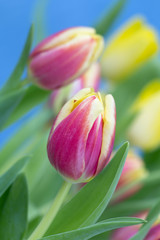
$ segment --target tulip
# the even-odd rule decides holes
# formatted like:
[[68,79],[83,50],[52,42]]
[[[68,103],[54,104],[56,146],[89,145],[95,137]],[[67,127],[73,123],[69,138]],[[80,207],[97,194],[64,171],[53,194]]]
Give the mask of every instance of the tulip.
[[103,104],[100,93],[95,93],[91,88],[85,88],[80,91],[65,104],[59,113],[54,123],[49,136],[47,148],[48,153],[48,157],[51,163],[63,177],[73,182],[88,182],[102,170],[106,165],[110,157],[111,152],[112,152],[115,134],[115,117],[116,113],[115,108],[115,103],[113,98],[110,94],[105,96],[105,107]]
[[[139,230],[141,226],[142,225],[132,225],[134,226],[130,226],[118,229],[114,231],[111,237],[111,240],[128,240],[136,234]],[[145,240],[156,240],[160,239],[160,219],[158,218],[156,222],[153,225],[144,239]],[[143,212],[145,213],[141,213],[137,215],[135,216],[139,218],[145,219],[147,215],[147,212]]]
[[149,26],[140,18],[133,18],[131,21],[121,28],[119,32],[112,37],[108,43],[103,55],[101,63],[102,67],[102,73],[104,77],[114,82],[119,82],[123,80],[127,76],[132,73],[135,69],[151,57],[157,52],[158,48],[158,41],[156,33],[154,29]]
[[73,28],[70,28],[53,35],[47,38],[40,43],[33,51],[30,56],[29,61],[29,76],[33,82],[42,88],[52,90],[56,88],[61,87],[68,84],[77,78],[86,71],[93,62],[95,62],[100,55],[103,48],[103,38],[95,33],[95,31],[93,28],[83,27],[77,27]]
[[54,110],[54,113],[57,114],[65,103],[67,101],[72,97],[79,91],[84,88],[92,88],[96,91],[100,90],[99,89],[100,81],[100,67],[99,63],[95,62],[97,63],[93,63],[89,69],[77,79],[75,81],[68,85],[62,88],[57,88],[59,89],[54,90],[50,96],[48,104],[49,108]]
[[147,85],[135,102],[132,108],[132,111],[136,113],[135,114],[136,116],[128,130],[128,138],[130,139],[131,143],[142,148],[144,150],[150,150],[154,149],[159,146],[160,146],[160,82],[155,80],[156,81],[154,81]]
[[[147,175],[147,171],[144,164],[143,160],[135,152],[131,151],[130,151],[126,159],[122,173],[117,186],[116,191],[119,190],[128,185],[135,183],[139,180],[143,179]],[[140,189],[141,185],[140,183],[139,183],[134,186],[130,186],[127,190],[122,196],[117,199],[120,200],[121,200],[126,198],[132,195]]]

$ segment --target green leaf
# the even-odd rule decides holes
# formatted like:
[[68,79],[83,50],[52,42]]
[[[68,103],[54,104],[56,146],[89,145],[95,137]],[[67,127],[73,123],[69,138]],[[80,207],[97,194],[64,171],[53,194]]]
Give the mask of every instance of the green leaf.
[[91,181],[82,188],[63,208],[62,207],[53,221],[45,236],[66,231],[77,229],[77,228],[87,226],[96,222],[106,207],[115,189],[121,174],[125,161],[128,150],[129,143],[124,143],[104,170]]
[[95,26],[96,32],[101,35],[105,35],[110,29],[112,25],[123,9],[125,5],[127,0],[117,0],[116,2],[110,10],[108,11],[107,12],[103,17]]
[[[41,141],[40,142],[37,146],[30,161],[25,169],[25,171],[29,188],[30,198],[31,201],[37,208],[42,206],[45,204],[49,203],[53,200],[57,193],[63,181],[61,176],[55,170],[51,165],[48,159],[46,148],[46,144],[48,139],[49,134],[47,130],[41,137]],[[54,187],[53,185],[54,182]]]
[[146,221],[136,218],[129,217],[127,218],[123,217],[125,218],[121,218],[109,219],[105,221],[97,223],[98,224],[90,225],[90,226],[67,232],[65,232],[58,234],[42,238],[44,240],[82,240],[87,239],[102,233],[111,230],[116,229],[122,227],[140,224],[144,223]]
[[35,35],[34,33],[35,43],[37,44],[44,39],[47,35],[47,20],[46,22],[47,16],[47,12],[48,2],[50,1],[46,0],[41,0],[37,2],[36,2],[33,16],[33,20],[35,29]]
[[19,173],[25,165],[29,159],[29,157],[23,157],[22,159],[17,162],[6,172],[0,177],[0,198],[2,195],[8,188],[13,182],[16,178]]
[[0,132],[3,129],[6,122],[11,116],[13,112],[18,105],[22,99],[24,95],[26,90],[25,89],[21,89],[21,90],[14,91],[9,94],[2,96],[0,100]]
[[2,90],[2,93],[4,93],[9,90],[14,89],[20,83],[20,79],[23,73],[25,67],[28,61],[28,58],[32,43],[33,30],[33,26],[31,26],[29,31],[27,39],[25,45],[18,62],[14,70],[4,86]]
[[15,109],[10,117],[6,123],[5,126],[6,127],[12,124],[28,112],[35,107],[41,103],[47,98],[50,93],[50,91],[46,91],[39,88],[35,86],[29,86],[26,90],[26,92],[23,98],[16,108]]
[[130,240],[143,240],[149,231],[154,222],[156,221],[160,212],[160,201],[157,202],[157,203],[149,213],[146,219],[147,221],[140,229],[137,234],[133,236]]
[[4,203],[0,210],[0,239],[6,240],[10,240],[10,239],[14,240],[18,240],[22,239],[23,236],[26,229],[27,221],[27,212],[28,198],[27,185],[26,180],[24,175],[19,175],[9,190],[7,191],[8,193]]
[[44,135],[45,129],[47,130],[48,123],[51,117],[51,113],[47,109],[43,109],[42,111],[38,113],[33,117],[26,123],[23,124],[18,130],[9,140],[0,151],[0,173],[4,170],[2,169],[7,167],[5,166],[9,164],[16,159],[17,159],[23,155],[24,157],[24,153],[32,152],[35,147],[39,142],[41,138],[41,135]]

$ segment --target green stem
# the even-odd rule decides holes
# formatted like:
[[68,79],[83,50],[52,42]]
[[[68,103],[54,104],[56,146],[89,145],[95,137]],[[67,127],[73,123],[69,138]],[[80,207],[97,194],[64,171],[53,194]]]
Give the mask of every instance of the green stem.
[[50,208],[37,227],[31,235],[28,240],[36,240],[42,237],[48,229],[53,220],[58,212],[66,196],[69,191],[72,184],[69,182],[64,182],[64,183],[61,188],[53,202]]

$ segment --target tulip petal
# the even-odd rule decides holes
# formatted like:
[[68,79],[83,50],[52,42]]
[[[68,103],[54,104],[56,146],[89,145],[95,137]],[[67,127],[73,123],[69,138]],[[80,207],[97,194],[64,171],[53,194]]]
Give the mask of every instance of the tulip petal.
[[157,52],[158,48],[158,38],[155,30],[146,24],[140,19],[137,18],[132,20],[125,26],[109,41],[102,57],[102,69],[103,75],[112,80],[118,81],[122,80],[142,63],[148,59]]
[[153,96],[140,112],[131,125],[128,131],[128,135],[131,142],[137,146],[141,147],[141,148],[146,150],[150,150],[159,146],[160,144],[160,96],[160,92],[156,92]]
[[90,36],[82,37],[75,38],[68,43],[59,47],[48,50],[41,53],[35,56],[30,62],[31,76],[34,76],[36,83],[44,88],[49,89],[54,89],[63,85],[67,84],[77,77],[82,72],[89,66],[90,62],[89,62],[91,57],[94,53],[95,48],[97,44]]
[[62,121],[69,115],[74,107],[75,101],[77,101],[87,95],[93,92],[94,91],[90,88],[85,88],[80,91],[65,104],[59,113],[55,121],[55,123],[53,127],[52,126],[51,135],[52,133],[59,124]]
[[105,109],[103,123],[104,121],[103,128],[103,133],[102,144],[101,153],[99,159],[98,165],[96,173],[97,174],[102,170],[109,160],[111,153],[113,148],[115,135],[116,117],[116,110],[114,98],[113,99],[112,95],[108,94],[105,98]]
[[101,151],[102,139],[103,123],[101,114],[100,114],[94,123],[89,133],[86,146],[85,161],[85,177],[88,178],[92,177],[95,175],[97,167],[100,154]]
[[91,34],[91,35],[95,33],[95,29],[94,28],[86,27],[72,27],[74,28],[69,28],[65,30],[63,30],[50,36],[42,41],[43,42],[40,42],[31,54],[30,57],[33,57],[42,52],[66,43],[66,42],[71,40],[72,39],[76,36],[81,34],[82,35],[86,35]]
[[94,122],[98,116],[103,110],[103,107],[100,101],[93,95],[88,97],[84,100],[64,119],[59,123],[57,127],[52,129],[49,139],[47,149],[48,147],[48,156],[52,165],[64,176],[70,179],[79,180],[79,179],[83,173],[85,166],[85,151],[88,135],[91,129]]

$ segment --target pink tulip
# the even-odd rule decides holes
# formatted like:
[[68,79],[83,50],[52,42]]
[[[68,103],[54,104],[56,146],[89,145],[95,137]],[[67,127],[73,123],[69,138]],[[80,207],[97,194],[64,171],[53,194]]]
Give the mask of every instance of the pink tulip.
[[[131,151],[128,154],[122,173],[117,186],[116,190],[120,190],[121,188],[125,187],[130,184],[136,183],[139,179],[140,180],[147,176],[147,171],[145,167],[145,165],[142,159],[135,152]],[[136,186],[130,186],[130,188],[121,196],[117,199],[115,201],[123,200],[123,199],[127,198],[135,193],[141,188],[141,184],[139,183],[138,183],[134,185]]]
[[95,33],[95,31],[93,28],[83,27],[73,27],[65,30],[51,36],[42,41],[33,51],[30,56],[29,63],[29,77],[39,86],[46,89],[52,90],[56,88],[61,87],[68,84],[77,78],[87,70],[93,62],[95,62],[100,55],[103,48],[103,38]]
[[86,88],[80,91],[63,106],[54,123],[49,136],[47,148],[48,152],[48,156],[51,163],[65,178],[75,182],[85,182],[89,181],[105,167],[108,161],[113,148],[115,134],[116,114],[114,98],[110,95],[105,95],[105,106],[104,106],[99,93],[95,93],[91,88]]
[[[128,240],[136,234],[139,230],[141,226],[142,225],[132,225],[134,226],[130,226],[122,228],[115,230],[111,237],[111,240]],[[144,239],[145,240],[156,240],[160,239],[160,220],[158,217],[158,219],[153,225]],[[143,212],[145,213],[141,213],[135,216],[136,217],[143,219],[145,219],[147,215],[147,212]]]

